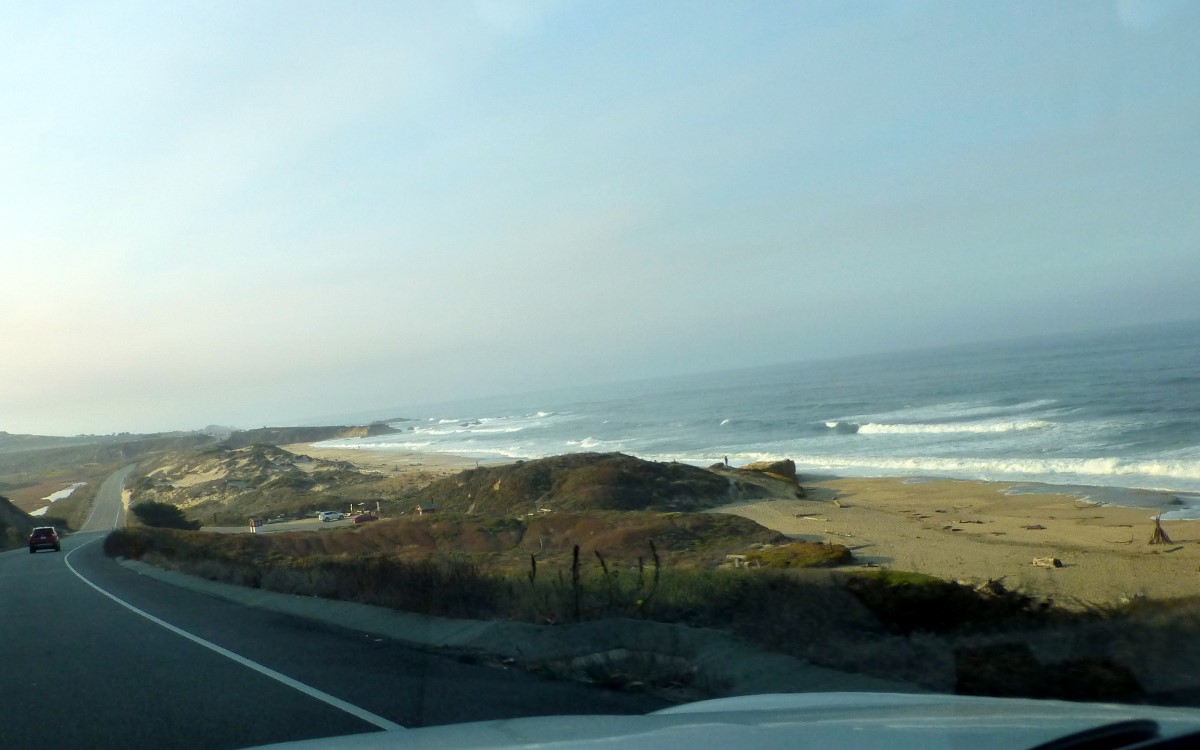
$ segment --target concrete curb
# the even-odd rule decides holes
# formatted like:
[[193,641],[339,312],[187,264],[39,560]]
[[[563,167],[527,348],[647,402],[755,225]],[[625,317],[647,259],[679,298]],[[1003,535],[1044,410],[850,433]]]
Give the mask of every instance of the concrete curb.
[[576,671],[590,659],[620,658],[632,653],[687,660],[695,669],[697,682],[722,695],[743,695],[773,692],[830,692],[856,691],[916,693],[928,692],[911,684],[823,668],[785,655],[763,651],[721,631],[639,620],[620,619],[552,626],[503,621],[461,620],[403,612],[356,603],[279,593],[213,581],[131,560],[118,560],[126,568],[159,581],[240,604],[301,617],[394,640],[425,649],[463,653],[512,662],[527,668],[548,668],[561,672]]

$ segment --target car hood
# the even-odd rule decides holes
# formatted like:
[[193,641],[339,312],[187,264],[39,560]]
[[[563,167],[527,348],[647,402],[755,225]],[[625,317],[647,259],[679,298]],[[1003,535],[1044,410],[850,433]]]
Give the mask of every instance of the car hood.
[[706,701],[679,706],[643,716],[552,716],[460,724],[300,741],[268,746],[290,750],[327,750],[334,747],[355,750],[419,750],[441,748],[511,749],[536,747],[542,750],[577,748],[600,750],[696,750],[700,748],[820,748],[824,750],[851,748],[901,750],[921,748],[966,748],[982,750],[1027,748],[1083,730],[1120,721],[1147,719],[1157,722],[1164,737],[1200,731],[1200,710],[1139,706],[957,696],[865,693],[821,693],[757,695]]

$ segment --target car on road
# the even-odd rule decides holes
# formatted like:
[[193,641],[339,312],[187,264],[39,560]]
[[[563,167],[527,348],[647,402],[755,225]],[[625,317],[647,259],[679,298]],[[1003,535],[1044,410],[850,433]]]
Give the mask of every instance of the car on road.
[[56,528],[51,526],[37,527],[32,530],[28,539],[30,554],[36,553],[40,549],[51,549],[55,551],[61,551],[61,547],[60,538]]
[[319,519],[323,522],[341,520],[345,518],[345,514],[337,511],[324,511],[319,514]]
[[368,513],[364,513],[358,515],[353,518],[353,524],[359,524],[378,520],[378,516]]

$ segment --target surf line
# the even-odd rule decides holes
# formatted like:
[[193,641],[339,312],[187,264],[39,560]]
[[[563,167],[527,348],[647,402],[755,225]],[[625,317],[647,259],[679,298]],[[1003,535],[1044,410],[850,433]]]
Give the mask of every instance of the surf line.
[[182,629],[136,607],[104,589],[82,575],[71,565],[70,558],[74,553],[97,541],[102,537],[97,537],[70,551],[63,560],[70,572],[95,590],[138,615],[178,635],[252,670],[369,723],[385,731],[404,730],[403,726],[390,721],[373,713],[251,660]]

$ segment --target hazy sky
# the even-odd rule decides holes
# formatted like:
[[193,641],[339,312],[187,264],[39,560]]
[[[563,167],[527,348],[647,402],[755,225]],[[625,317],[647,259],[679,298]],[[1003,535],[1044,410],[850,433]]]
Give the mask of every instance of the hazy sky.
[[245,427],[460,397],[958,342],[1200,317],[1200,2],[1124,2],[507,2],[29,2],[0,0],[0,431],[60,434],[195,428],[214,422]]

